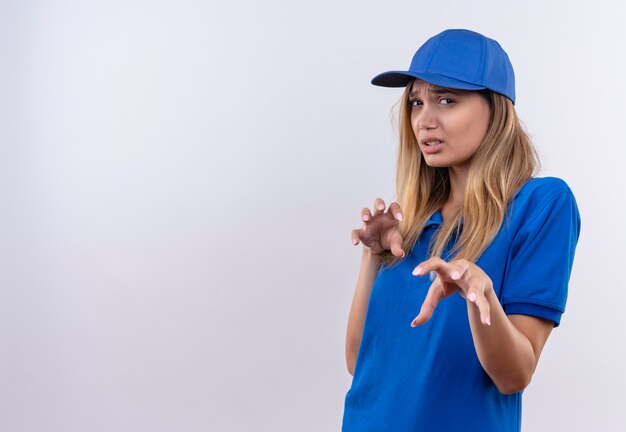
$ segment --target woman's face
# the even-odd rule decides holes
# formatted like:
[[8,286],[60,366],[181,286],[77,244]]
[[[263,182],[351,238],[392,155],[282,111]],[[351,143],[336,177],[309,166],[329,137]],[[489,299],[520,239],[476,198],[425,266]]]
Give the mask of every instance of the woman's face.
[[467,168],[484,137],[489,125],[490,115],[490,107],[488,102],[480,93],[473,91],[451,89],[435,86],[420,80],[414,80],[409,97],[412,128],[426,163],[433,167],[442,167]]

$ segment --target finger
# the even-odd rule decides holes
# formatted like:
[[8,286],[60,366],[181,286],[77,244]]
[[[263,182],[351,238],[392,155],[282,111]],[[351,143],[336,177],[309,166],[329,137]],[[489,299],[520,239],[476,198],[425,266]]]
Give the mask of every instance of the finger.
[[424,301],[421,307],[420,312],[410,325],[413,327],[424,324],[426,322],[431,318],[434,311],[440,300],[443,298],[442,293],[442,287],[440,279],[436,279],[431,285]]
[[406,254],[402,248],[402,238],[398,230],[393,230],[389,237],[389,243],[392,254],[396,256],[404,258]]
[[485,296],[481,293],[476,299],[476,303],[479,309],[482,324],[490,326],[491,325],[490,318],[490,305],[488,301]]
[[351,233],[351,238],[352,242],[354,245],[358,245],[360,241],[360,234],[361,230],[359,229],[353,229]]
[[362,209],[361,213],[361,217],[364,222],[367,222],[371,220],[372,219],[372,215],[369,208],[366,207]]
[[384,200],[381,198],[376,198],[374,202],[374,215],[376,215],[384,212],[386,206]]
[[392,202],[389,206],[388,212],[392,213],[395,219],[401,222],[403,218],[403,214],[400,205],[396,202]]
[[470,275],[468,271],[465,276],[468,287],[465,296],[470,302],[475,303],[478,296],[484,293],[484,280],[476,275]]
[[441,280],[442,286],[442,297],[447,297],[457,292],[464,298],[465,298],[463,290],[455,281],[451,281],[444,279],[440,275],[437,277]]
[[467,274],[470,267],[470,263],[465,260],[456,260],[449,263],[451,266],[451,271],[450,275],[451,279],[456,281],[461,279]]
[[442,295],[441,293],[442,298],[443,298],[447,297],[450,293],[450,289],[447,283],[443,281],[440,278],[441,287]]
[[484,284],[479,284],[477,283],[470,286],[468,297],[469,299],[470,297],[474,300],[469,300],[476,304],[479,310],[481,322],[486,325],[491,325],[490,318],[490,305],[485,295]]
[[432,257],[432,258],[418,265],[413,272],[414,275],[424,275],[429,272],[431,281],[438,277],[445,282],[453,282],[455,283],[461,279],[465,273],[465,269],[461,266],[452,262],[447,262],[439,257]]
[[430,272],[435,271],[439,273],[449,274],[450,270],[452,267],[451,265],[439,257],[433,257],[421,263],[413,270],[412,274],[418,276],[426,275]]

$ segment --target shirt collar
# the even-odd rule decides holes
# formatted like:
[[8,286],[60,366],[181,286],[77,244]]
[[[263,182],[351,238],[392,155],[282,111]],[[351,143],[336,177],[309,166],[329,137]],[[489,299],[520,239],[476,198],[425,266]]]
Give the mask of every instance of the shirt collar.
[[[435,225],[439,226],[443,223],[443,219],[440,211],[436,210],[430,217],[427,221],[424,227],[425,228]],[[460,225],[464,225],[464,220],[462,216],[460,220]]]
[[439,210],[436,210],[430,217],[427,221],[424,227],[425,228],[426,228],[433,225],[441,225],[443,222],[442,216]]

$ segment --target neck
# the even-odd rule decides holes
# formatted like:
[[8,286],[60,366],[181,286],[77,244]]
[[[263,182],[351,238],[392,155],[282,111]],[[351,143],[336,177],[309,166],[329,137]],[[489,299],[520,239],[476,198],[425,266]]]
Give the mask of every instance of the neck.
[[469,168],[463,167],[449,167],[448,171],[450,182],[451,190],[450,195],[446,204],[452,205],[453,207],[461,206],[463,202],[465,189]]
[[467,180],[468,168],[456,167],[449,167],[448,171],[451,190],[448,199],[441,210],[443,219],[446,220],[452,216],[458,208],[462,206],[464,197],[465,185]]

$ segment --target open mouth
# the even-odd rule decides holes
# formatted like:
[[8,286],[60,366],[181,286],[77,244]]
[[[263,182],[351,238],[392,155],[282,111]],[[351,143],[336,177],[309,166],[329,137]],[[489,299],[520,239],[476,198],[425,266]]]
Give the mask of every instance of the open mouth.
[[429,141],[423,141],[421,147],[423,152],[429,154],[435,153],[440,151],[443,147],[444,146],[444,142],[439,140],[431,140]]

